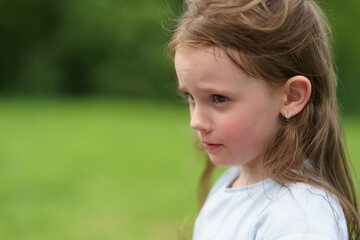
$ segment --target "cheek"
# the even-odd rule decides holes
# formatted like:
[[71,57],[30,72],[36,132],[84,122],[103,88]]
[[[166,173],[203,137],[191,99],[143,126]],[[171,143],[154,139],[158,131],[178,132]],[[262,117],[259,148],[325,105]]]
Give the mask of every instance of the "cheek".
[[254,125],[254,121],[249,121],[249,119],[244,118],[246,119],[237,118],[237,121],[231,120],[233,121],[227,121],[222,123],[218,128],[221,133],[222,137],[224,138],[223,140],[228,142],[229,143],[238,144],[251,138],[253,134],[252,131]]
[[266,108],[251,108],[246,111],[245,110],[246,114],[235,114],[231,116],[225,117],[229,120],[219,122],[218,129],[223,141],[225,141],[228,145],[240,147],[244,147],[249,150],[254,147],[256,148],[265,144],[269,139],[273,133],[276,128],[277,122],[277,116],[276,111],[273,111],[269,106]]

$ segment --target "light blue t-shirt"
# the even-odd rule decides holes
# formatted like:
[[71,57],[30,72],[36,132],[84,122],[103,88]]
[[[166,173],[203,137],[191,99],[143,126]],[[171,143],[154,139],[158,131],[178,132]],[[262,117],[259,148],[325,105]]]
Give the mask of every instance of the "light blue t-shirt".
[[344,240],[348,239],[347,225],[343,211],[337,199],[328,194],[322,189],[303,183],[296,183],[290,184],[286,187],[282,187],[271,179],[248,186],[237,188],[228,188],[229,184],[240,175],[240,168],[230,168],[221,176],[212,189],[207,199],[196,220],[194,231],[193,240],[313,240]]

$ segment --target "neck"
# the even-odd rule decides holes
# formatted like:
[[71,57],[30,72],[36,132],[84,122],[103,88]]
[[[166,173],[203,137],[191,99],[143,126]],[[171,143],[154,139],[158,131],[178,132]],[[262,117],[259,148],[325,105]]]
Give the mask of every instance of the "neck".
[[244,164],[240,166],[241,169],[240,174],[236,180],[232,183],[231,188],[241,187],[251,185],[262,181],[266,179],[268,179],[267,178],[264,173],[261,164],[258,164],[262,161],[251,161],[250,163]]

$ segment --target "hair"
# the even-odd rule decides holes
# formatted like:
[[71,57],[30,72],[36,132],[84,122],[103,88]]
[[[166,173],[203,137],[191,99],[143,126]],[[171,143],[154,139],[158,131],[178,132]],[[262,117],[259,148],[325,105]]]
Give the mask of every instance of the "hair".
[[[342,139],[343,135],[336,97],[337,78],[335,73],[329,39],[331,32],[329,25],[323,12],[313,0],[195,0],[187,2],[186,9],[178,21],[176,29],[168,46],[172,58],[178,50],[184,47],[214,47],[222,49],[234,63],[249,75],[265,81],[275,88],[281,86],[290,78],[297,75],[306,76],[312,84],[312,90],[310,98],[303,110],[288,122],[283,118],[283,123],[265,151],[262,165],[267,176],[284,186],[289,182],[301,182],[320,187],[336,197],[339,201],[345,214],[350,239],[359,239],[360,222],[356,195],[347,158],[347,153]],[[200,206],[204,203],[205,197],[208,193],[211,174],[214,168],[207,157],[207,163],[199,182],[199,196]]]

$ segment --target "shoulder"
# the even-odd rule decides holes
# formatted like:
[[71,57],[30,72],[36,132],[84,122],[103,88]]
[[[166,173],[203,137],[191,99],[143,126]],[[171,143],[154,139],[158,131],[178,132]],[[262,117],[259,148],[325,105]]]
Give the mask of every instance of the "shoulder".
[[346,221],[341,206],[336,198],[322,189],[307,184],[299,183],[295,183],[285,187],[281,187],[277,194],[271,200],[266,208],[259,214],[254,230],[257,233],[258,239],[344,239],[348,239],[347,234]]

